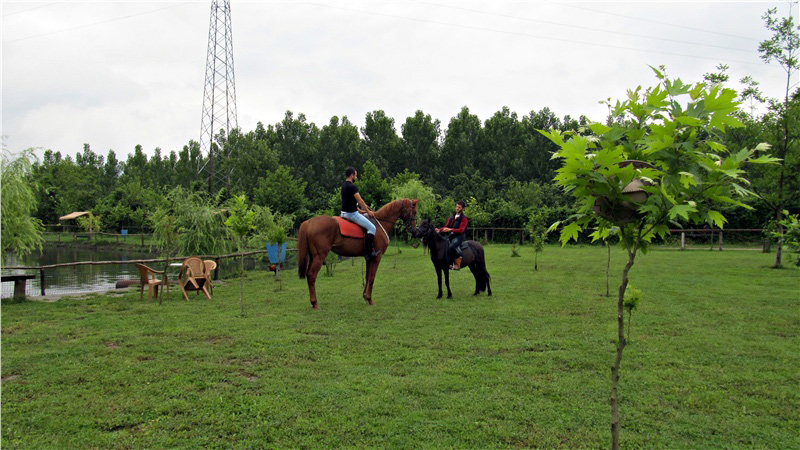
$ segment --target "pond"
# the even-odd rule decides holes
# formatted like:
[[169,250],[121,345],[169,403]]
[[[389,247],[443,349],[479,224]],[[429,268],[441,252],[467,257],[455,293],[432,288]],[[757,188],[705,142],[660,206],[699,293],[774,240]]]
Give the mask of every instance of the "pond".
[[[138,272],[134,264],[105,264],[101,265],[87,265],[49,269],[45,269],[45,289],[47,295],[86,292],[93,292],[114,289],[117,281],[121,279],[138,279]],[[4,266],[40,266],[85,261],[124,261],[157,258],[154,254],[143,250],[97,247],[45,245],[41,253],[35,252],[22,258],[7,253],[4,257]],[[41,294],[41,282],[38,270],[3,270],[3,274],[24,273],[36,275],[36,279],[28,280],[26,293],[35,296]],[[10,297],[13,293],[13,283],[5,282],[2,286],[2,298]]]
[[[139,275],[134,263],[83,265],[45,269],[45,294],[49,296],[66,294],[112,290],[120,280],[139,280]],[[4,265],[9,266],[35,267],[74,262],[98,261],[128,261],[161,258],[158,254],[132,248],[97,247],[69,245],[45,245],[41,253],[35,252],[21,259],[9,254],[5,254]],[[41,276],[38,270],[3,270],[3,274],[32,274],[37,278],[27,281],[26,292],[28,296],[41,296]],[[260,270],[269,270],[270,265],[266,253],[245,256],[243,265],[245,271]],[[221,258],[216,275],[220,277],[237,276],[241,264],[237,258]],[[296,254],[288,253],[282,270],[296,268]],[[2,285],[2,298],[13,296],[13,283],[5,281]],[[169,267],[168,273],[171,283],[175,283],[180,267]],[[155,270],[164,270],[164,262],[146,263]]]

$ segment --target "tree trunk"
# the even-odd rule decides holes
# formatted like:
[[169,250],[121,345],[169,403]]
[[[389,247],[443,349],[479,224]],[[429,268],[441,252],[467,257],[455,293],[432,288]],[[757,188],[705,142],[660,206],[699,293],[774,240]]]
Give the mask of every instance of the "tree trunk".
[[619,450],[619,430],[620,426],[618,400],[618,392],[619,370],[621,363],[624,348],[626,344],[624,333],[624,296],[628,283],[628,274],[630,269],[634,263],[636,249],[635,247],[632,253],[629,249],[629,259],[623,271],[622,282],[619,288],[617,309],[618,337],[616,355],[613,366],[611,368],[611,377],[612,385],[610,402],[611,406],[612,421],[611,425],[612,441],[612,450]]
[[776,251],[775,268],[780,268],[782,264],[782,253],[784,229],[780,223],[783,217],[783,201],[784,174],[786,158],[790,141],[787,116],[789,113],[789,98],[791,71],[787,71],[787,81],[785,95],[782,125],[783,139],[780,166],[781,164],[778,186],[778,199],[776,207],[776,219],[781,237],[778,241],[776,247]]
[[629,341],[630,339],[630,327],[632,311],[630,309],[628,312],[627,331],[627,336],[626,340]]
[[780,222],[783,218],[782,214],[782,210],[779,209],[776,216],[776,219],[778,223],[778,229],[781,236],[776,244],[776,257],[775,261],[774,268],[780,268],[782,264],[781,260],[782,258],[782,252],[784,229]]
[[244,308],[243,292],[244,282],[243,276],[244,272],[243,265],[244,252],[240,250],[241,251],[240,260],[240,293],[241,313],[241,317],[245,317]]
[[607,259],[606,278],[606,297],[610,297],[609,284],[609,279],[610,263],[611,255],[610,244],[607,240],[606,243],[608,255]]

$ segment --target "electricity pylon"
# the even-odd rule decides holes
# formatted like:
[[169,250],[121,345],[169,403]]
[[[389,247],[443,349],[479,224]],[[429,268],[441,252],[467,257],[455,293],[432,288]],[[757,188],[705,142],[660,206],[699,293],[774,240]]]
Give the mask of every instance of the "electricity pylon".
[[229,183],[229,175],[220,170],[220,160],[227,158],[228,154],[225,148],[220,149],[214,141],[214,134],[223,129],[227,137],[231,130],[238,127],[236,101],[231,14],[230,0],[212,0],[210,19],[201,126],[200,150],[205,159],[199,168],[199,173],[207,177],[210,191],[213,191],[214,183]]

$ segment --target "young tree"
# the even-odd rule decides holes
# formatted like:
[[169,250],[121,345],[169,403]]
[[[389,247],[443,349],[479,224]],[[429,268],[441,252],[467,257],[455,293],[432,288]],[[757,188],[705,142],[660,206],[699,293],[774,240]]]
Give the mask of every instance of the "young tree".
[[535,252],[534,267],[535,271],[538,271],[538,253],[542,251],[544,248],[545,239],[548,232],[546,219],[548,214],[545,210],[547,208],[538,208],[531,211],[527,226],[527,230],[530,236],[531,242]]
[[789,211],[784,211],[784,217],[780,224],[783,226],[783,231],[779,232],[772,232],[772,239],[780,240],[780,244],[787,246],[789,250],[795,253],[796,257],[794,263],[796,266],[800,266],[800,215],[789,215]]
[[19,256],[23,256],[37,249],[41,250],[43,240],[42,236],[43,228],[40,220],[31,215],[36,208],[35,186],[30,180],[29,176],[35,156],[32,149],[28,149],[13,158],[3,145],[2,165],[0,181],[1,186],[0,193],[1,198],[0,227],[2,231],[2,248],[0,252],[0,259],[7,249]]
[[[770,109],[775,115],[776,142],[774,146],[774,155],[781,159],[777,182],[777,186],[772,187],[775,197],[771,204],[778,224],[779,232],[784,232],[781,223],[785,207],[784,188],[786,173],[786,160],[790,149],[800,137],[800,128],[797,123],[800,118],[798,105],[790,105],[790,94],[792,87],[792,79],[800,66],[800,25],[795,25],[791,10],[797,4],[797,0],[789,2],[790,14],[783,18],[777,17],[777,8],[769,9],[762,17],[765,23],[766,28],[773,33],[772,37],[761,42],[758,49],[762,59],[765,63],[776,62],[786,71],[786,83],[783,102],[779,102],[775,100],[770,101]],[[781,239],[779,240],[776,251],[775,267],[781,267],[782,249]]]
[[90,214],[83,216],[77,218],[77,223],[79,227],[86,231],[90,234],[90,238],[92,238],[93,234],[100,232],[101,226],[101,217],[95,215],[90,213]]
[[[595,226],[600,238],[610,225],[618,226],[620,239],[628,255],[618,292],[616,354],[611,371],[611,422],[612,448],[618,449],[620,424],[618,406],[619,370],[626,342],[624,332],[624,295],[627,289],[629,273],[639,252],[644,252],[654,237],[669,234],[668,222],[679,217],[694,223],[713,222],[722,229],[726,219],[714,206],[720,204],[732,204],[747,207],[739,198],[750,195],[740,169],[742,162],[765,163],[775,161],[769,156],[755,157],[756,150],[728,151],[719,141],[719,136],[729,127],[741,126],[733,114],[736,110],[735,92],[717,85],[709,88],[705,83],[689,84],[667,78],[663,68],[654,69],[659,85],[644,90],[640,87],[628,91],[628,98],[614,105],[612,125],[589,124],[592,134],[581,132],[540,131],[560,147],[554,156],[563,162],[554,180],[577,199],[579,208],[574,221],[561,228],[561,244],[577,238],[582,229]],[[640,186],[638,193],[630,193],[631,186]]]
[[238,249],[240,253],[240,291],[241,317],[245,316],[244,307],[243,293],[244,281],[244,270],[243,265],[245,244],[247,237],[254,229],[254,220],[255,212],[251,210],[247,204],[245,195],[239,195],[232,198],[229,203],[229,216],[225,222],[225,226],[229,227],[236,239]]

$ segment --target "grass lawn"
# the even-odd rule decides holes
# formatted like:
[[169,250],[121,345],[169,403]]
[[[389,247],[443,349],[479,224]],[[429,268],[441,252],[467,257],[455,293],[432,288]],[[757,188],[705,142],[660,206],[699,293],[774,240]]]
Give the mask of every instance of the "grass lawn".
[[[49,302],[4,303],[2,313],[2,444],[4,448],[205,447],[439,447],[462,448],[511,447],[607,447],[610,442],[610,375],[616,331],[616,291],[624,262],[622,250],[612,252],[612,297],[605,297],[606,249],[598,247],[548,247],[539,257],[539,271],[533,271],[533,250],[522,246],[520,258],[512,258],[510,245],[489,245],[486,252],[494,296],[473,297],[474,282],[469,271],[451,274],[454,299],[436,300],[436,274],[423,250],[404,247],[395,267],[392,253],[385,257],[378,274],[372,308],[361,300],[361,260],[339,263],[332,278],[321,274],[317,284],[321,311],[311,311],[305,281],[286,270],[281,291],[271,273],[249,273],[244,282],[246,317],[240,318],[239,279],[216,286],[212,302],[193,294],[188,304],[175,289],[163,304],[139,300],[139,291]],[[800,438],[800,269],[769,270],[774,255],[751,251],[685,251],[658,248],[638,258],[630,279],[645,295],[633,318],[630,345],[625,349],[620,383],[623,447],[799,448]]]

